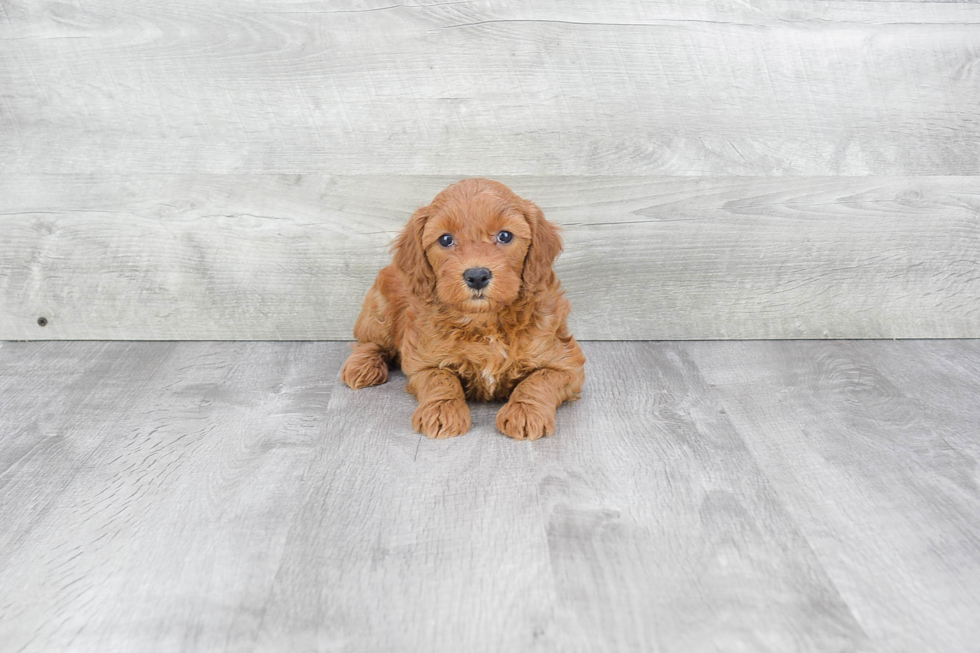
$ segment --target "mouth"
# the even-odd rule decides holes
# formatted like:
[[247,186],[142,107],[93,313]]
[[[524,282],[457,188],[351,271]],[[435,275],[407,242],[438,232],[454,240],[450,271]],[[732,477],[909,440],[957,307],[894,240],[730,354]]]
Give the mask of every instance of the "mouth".
[[482,313],[490,310],[491,304],[491,300],[481,293],[472,293],[463,304],[466,308],[464,310],[474,311]]

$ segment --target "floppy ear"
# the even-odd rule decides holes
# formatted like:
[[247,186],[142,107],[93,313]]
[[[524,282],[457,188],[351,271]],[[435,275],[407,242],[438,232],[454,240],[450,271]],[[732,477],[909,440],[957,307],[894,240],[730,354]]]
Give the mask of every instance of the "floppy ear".
[[554,277],[552,265],[554,261],[561,252],[563,247],[558,227],[554,225],[545,219],[542,211],[535,203],[525,200],[523,212],[531,227],[531,242],[524,262],[523,277],[525,287],[534,287],[551,283]]
[[435,275],[427,259],[422,243],[422,237],[423,229],[428,218],[428,207],[423,207],[414,213],[403,231],[396,239],[393,245],[393,261],[396,267],[406,275],[411,292],[418,297],[425,299],[431,298],[435,285]]

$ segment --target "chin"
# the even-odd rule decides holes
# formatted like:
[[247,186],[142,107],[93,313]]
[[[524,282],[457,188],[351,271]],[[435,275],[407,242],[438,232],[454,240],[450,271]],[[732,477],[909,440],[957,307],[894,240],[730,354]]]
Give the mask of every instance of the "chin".
[[464,301],[460,307],[463,312],[478,313],[487,313],[495,310],[497,303],[490,299],[483,297],[485,298],[471,298]]

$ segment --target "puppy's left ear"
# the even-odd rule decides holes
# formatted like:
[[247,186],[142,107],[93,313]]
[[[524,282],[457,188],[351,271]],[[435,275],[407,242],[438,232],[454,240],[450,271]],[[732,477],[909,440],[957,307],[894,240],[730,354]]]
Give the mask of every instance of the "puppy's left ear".
[[531,201],[523,200],[524,205],[523,212],[531,228],[531,242],[525,259],[523,273],[523,280],[526,287],[534,287],[550,284],[554,280],[553,262],[562,251],[563,246],[558,227],[546,220],[541,209]]

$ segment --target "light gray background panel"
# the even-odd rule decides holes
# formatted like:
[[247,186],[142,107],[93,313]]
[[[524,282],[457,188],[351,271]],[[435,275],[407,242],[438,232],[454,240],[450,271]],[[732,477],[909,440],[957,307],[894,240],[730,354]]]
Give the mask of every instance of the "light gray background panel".
[[[564,231],[566,250],[556,265],[573,306],[572,331],[581,339],[860,338],[970,337],[980,330],[980,188],[975,177],[680,178],[676,177],[503,177],[520,195],[535,199]],[[379,269],[389,261],[388,246],[412,212],[454,179],[450,177],[287,175],[17,175],[0,178],[5,242],[0,251],[0,336],[19,339],[349,339],[362,299]],[[43,329],[36,322],[42,315],[50,321]]]
[[662,2],[569,0],[531,3],[480,0],[393,5],[389,0],[328,2],[140,0],[133,2],[46,3],[39,0],[5,1],[0,19],[0,121],[7,143],[1,172],[148,172],[392,174],[675,175],[980,174],[980,93],[974,53],[979,44],[980,9],[976,5],[921,2]]
[[[566,227],[568,249],[559,266],[574,305],[574,329],[581,338],[688,338],[959,337],[980,335],[976,190],[980,176],[980,95],[980,8],[975,3],[758,1],[641,2],[626,0],[527,3],[477,0],[401,5],[380,1],[52,2],[6,0],[0,8],[0,338],[258,339],[348,338],[362,294],[385,259],[385,246],[410,213],[448,182],[471,174],[505,178]],[[51,321],[43,332],[35,324],[42,313]]]

